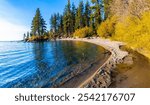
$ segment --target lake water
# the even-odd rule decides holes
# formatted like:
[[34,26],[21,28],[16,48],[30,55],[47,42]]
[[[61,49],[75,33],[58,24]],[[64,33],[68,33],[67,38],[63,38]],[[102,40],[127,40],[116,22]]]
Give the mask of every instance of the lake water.
[[92,44],[83,42],[75,41],[77,42],[69,41],[56,41],[51,42],[35,43],[13,42],[0,42],[0,87],[3,88],[43,88],[52,87],[60,83],[65,79],[67,79],[71,78],[71,74],[75,74],[79,73],[88,68],[91,64],[95,62],[99,62],[105,55],[104,53],[105,51],[102,47]]

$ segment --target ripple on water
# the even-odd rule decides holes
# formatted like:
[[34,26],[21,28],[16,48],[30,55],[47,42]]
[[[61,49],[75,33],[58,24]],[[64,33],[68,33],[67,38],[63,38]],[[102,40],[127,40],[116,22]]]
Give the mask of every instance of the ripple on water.
[[104,49],[98,46],[92,44],[81,42],[62,41],[58,41],[56,42],[34,43],[12,42],[0,42],[0,87],[9,87],[7,88],[16,87],[31,88],[38,87],[36,88],[43,87],[50,87],[54,84],[56,84],[69,75],[73,72],[77,72],[74,70],[78,70],[81,71],[80,69],[84,68],[76,65],[85,65],[85,67],[92,62],[101,58],[100,56],[103,55]]

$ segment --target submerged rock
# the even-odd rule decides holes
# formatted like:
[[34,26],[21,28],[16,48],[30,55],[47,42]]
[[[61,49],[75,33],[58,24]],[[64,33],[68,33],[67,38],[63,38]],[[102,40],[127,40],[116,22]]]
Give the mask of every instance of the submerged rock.
[[124,64],[131,65],[133,64],[133,57],[130,55],[128,56],[123,59],[124,63]]

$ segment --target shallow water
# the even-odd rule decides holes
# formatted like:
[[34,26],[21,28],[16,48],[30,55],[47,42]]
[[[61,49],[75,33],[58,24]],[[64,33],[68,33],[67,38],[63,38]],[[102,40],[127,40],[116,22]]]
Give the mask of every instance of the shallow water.
[[0,42],[0,87],[3,88],[19,88],[17,87],[26,88],[35,88],[48,87],[52,87],[55,85],[59,84],[64,78],[68,78],[71,73],[77,73],[82,72],[86,67],[87,69],[91,63],[100,61],[105,55],[104,52],[106,51],[101,47],[93,44],[82,42],[64,41],[56,41],[52,42],[36,43],[12,42]]
[[122,64],[117,65],[117,68],[115,70],[116,73],[114,73],[114,80],[115,80],[110,87],[117,88],[150,88],[150,63],[149,59],[137,52],[130,49],[124,49],[126,50],[130,53],[128,54],[133,57],[133,63],[132,65]]

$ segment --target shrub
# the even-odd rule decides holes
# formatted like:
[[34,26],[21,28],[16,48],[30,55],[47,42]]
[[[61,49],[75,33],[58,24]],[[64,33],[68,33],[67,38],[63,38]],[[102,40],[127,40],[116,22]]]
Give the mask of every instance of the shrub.
[[105,20],[107,21],[102,22],[100,26],[98,28],[97,32],[100,37],[106,37],[104,38],[112,36],[114,34],[115,30],[116,19],[118,18],[114,17],[110,17],[112,18]]
[[44,41],[49,40],[49,37],[47,35],[39,36],[33,36],[35,35],[31,36],[28,40],[29,42],[36,41]]
[[127,45],[133,49],[138,51],[150,58],[150,12],[146,12],[142,14],[141,18],[128,16],[129,17],[125,17],[127,18],[123,20],[125,21],[119,22],[116,24],[115,33],[112,38],[116,40],[123,41],[127,43]]
[[77,38],[75,37],[79,38],[83,38],[88,37],[92,35],[92,29],[88,27],[83,27],[85,28],[78,29],[74,32],[73,37],[74,37]]

